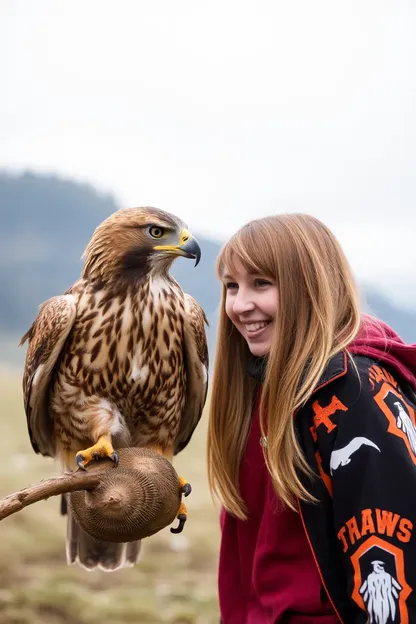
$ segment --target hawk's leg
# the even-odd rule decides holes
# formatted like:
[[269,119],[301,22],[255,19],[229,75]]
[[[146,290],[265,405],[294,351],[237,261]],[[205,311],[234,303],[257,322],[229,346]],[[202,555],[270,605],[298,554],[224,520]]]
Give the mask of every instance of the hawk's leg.
[[85,470],[86,465],[101,458],[110,458],[117,467],[118,463],[118,456],[115,452],[111,440],[111,436],[107,435],[102,435],[94,445],[84,450],[78,451],[76,454],[76,462],[79,467],[80,468]]
[[176,534],[181,533],[184,527],[185,523],[187,519],[187,509],[184,503],[182,501],[178,511],[177,518],[179,522],[178,526],[175,528],[172,527],[170,530],[171,532]]
[[[179,521],[178,527],[170,529],[172,533],[181,533],[183,529],[185,523],[187,519],[188,514],[186,506],[182,501],[178,511],[177,518]],[[158,446],[150,446],[151,450],[155,451],[163,456],[172,463],[173,453],[171,449],[165,450]],[[191,493],[192,489],[191,485],[184,478],[179,476],[179,482],[181,490],[185,497]]]

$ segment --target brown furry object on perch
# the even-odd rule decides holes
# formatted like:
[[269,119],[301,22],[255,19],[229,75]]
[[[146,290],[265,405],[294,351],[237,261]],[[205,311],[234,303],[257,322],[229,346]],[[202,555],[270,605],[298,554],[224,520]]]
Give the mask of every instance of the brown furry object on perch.
[[11,494],[0,502],[0,520],[9,516],[36,502],[61,494],[68,493],[68,499],[77,522],[85,531],[97,539],[112,542],[130,542],[150,536],[172,523],[179,516],[179,526],[170,530],[176,534],[183,529],[184,520],[178,514],[183,492],[183,487],[176,472],[171,463],[159,454],[144,448],[118,448],[119,464],[116,469],[111,460],[102,460],[88,467],[86,471],[80,470],[48,479],[40,483]]

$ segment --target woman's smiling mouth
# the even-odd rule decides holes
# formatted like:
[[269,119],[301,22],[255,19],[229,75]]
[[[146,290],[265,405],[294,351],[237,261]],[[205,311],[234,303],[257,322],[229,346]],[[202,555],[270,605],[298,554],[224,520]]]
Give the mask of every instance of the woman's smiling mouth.
[[271,322],[272,321],[257,321],[259,322],[244,323],[243,325],[245,329],[246,333],[252,337],[261,333]]

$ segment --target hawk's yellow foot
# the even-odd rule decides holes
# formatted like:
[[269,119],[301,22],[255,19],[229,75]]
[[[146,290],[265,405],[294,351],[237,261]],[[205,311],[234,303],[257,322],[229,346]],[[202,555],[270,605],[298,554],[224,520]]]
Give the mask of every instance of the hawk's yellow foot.
[[[171,532],[176,534],[181,533],[184,527],[185,521],[186,523],[188,513],[185,505],[182,501],[178,511],[177,518],[180,522],[176,528],[170,528]],[[192,489],[191,485],[182,477],[179,477],[179,481],[181,488],[182,493],[187,496],[191,493]]]
[[[168,461],[172,462],[173,453],[171,449],[164,449],[157,445],[152,445],[148,447],[154,451],[165,457]],[[186,497],[191,493],[192,489],[191,485],[182,477],[179,477],[180,486],[181,486],[182,492]]]
[[[185,521],[186,523],[188,513],[185,505],[182,501],[178,511],[177,518],[180,522],[176,528],[172,528],[169,530],[173,533],[181,533],[184,527]],[[164,449],[157,445],[152,445],[148,448],[162,455],[171,462],[172,462],[173,453],[172,449]],[[191,493],[192,489],[191,485],[184,478],[179,476],[179,482],[181,490],[185,497]]]
[[110,436],[101,436],[94,445],[84,450],[82,450],[76,453],[76,462],[79,468],[85,470],[87,465],[93,461],[97,461],[101,458],[109,458],[114,462],[115,468],[118,464],[119,458],[112,445],[111,438]]
[[177,518],[179,522],[178,526],[175,528],[171,528],[170,530],[171,532],[176,534],[181,533],[184,527],[185,523],[187,519],[187,509],[183,501],[180,505],[177,516]]

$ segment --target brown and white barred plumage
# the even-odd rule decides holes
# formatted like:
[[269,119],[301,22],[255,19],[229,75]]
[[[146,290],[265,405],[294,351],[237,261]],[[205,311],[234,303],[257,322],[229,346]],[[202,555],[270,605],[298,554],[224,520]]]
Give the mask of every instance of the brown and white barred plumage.
[[[168,271],[174,255],[155,248],[144,231],[151,226],[173,230],[178,241],[182,232],[187,232],[180,221],[171,215],[155,209],[128,209],[117,212],[98,227],[86,251],[86,259],[82,276],[64,295],[52,298],[42,305],[37,319],[22,340],[29,339],[24,378],[25,403],[30,437],[35,451],[59,458],[67,469],[74,469],[76,452],[91,445],[102,435],[110,434],[115,449],[125,446],[157,446],[171,456],[186,446],[201,415],[206,396],[208,360],[203,311],[192,298],[184,293]],[[67,548],[68,562],[78,560],[87,567],[99,566],[110,570],[134,562],[139,550],[137,545],[103,544],[88,537],[70,519]]]

